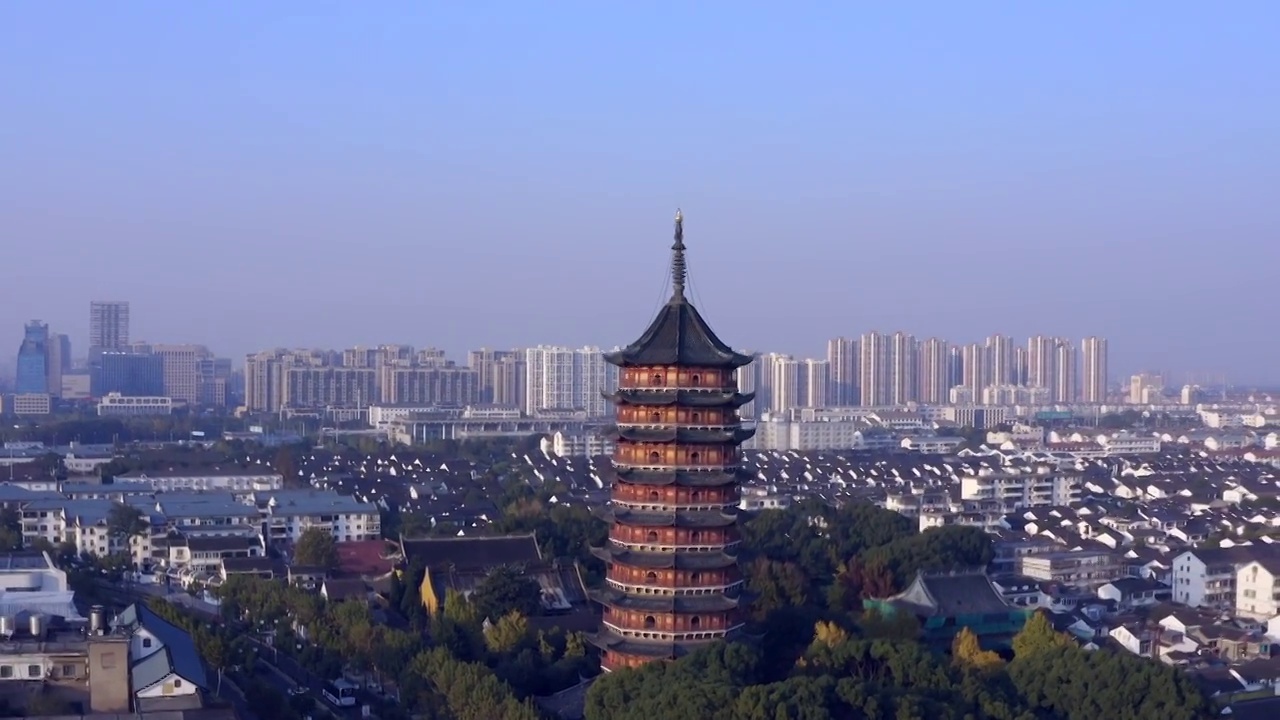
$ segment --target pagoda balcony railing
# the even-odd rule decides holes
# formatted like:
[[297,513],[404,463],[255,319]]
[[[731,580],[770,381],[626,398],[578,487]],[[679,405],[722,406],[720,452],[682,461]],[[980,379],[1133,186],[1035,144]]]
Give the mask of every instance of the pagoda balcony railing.
[[728,424],[682,423],[678,422],[662,423],[655,423],[651,421],[641,422],[625,422],[619,421],[615,423],[618,428],[660,430],[676,428],[683,429],[710,430],[718,430],[725,431],[738,429],[744,425],[740,421]]
[[653,502],[649,501],[633,501],[616,498],[611,498],[611,505],[639,511],[659,512],[694,511],[714,511],[718,510],[732,512],[736,510],[740,504],[741,496],[729,499],[721,503],[696,503],[690,504]]
[[724,550],[731,550],[740,544],[742,540],[736,540],[714,544],[685,544],[681,543],[669,544],[659,544],[648,542],[627,542],[611,537],[610,541],[616,545],[634,551],[647,552],[670,553],[674,554],[677,550],[686,551],[691,554],[709,553]]
[[645,471],[688,471],[713,473],[714,472],[737,472],[741,466],[736,462],[729,464],[674,464],[658,463],[654,464],[621,462],[614,460],[614,466]]
[[663,391],[672,390],[690,392],[704,392],[709,394],[714,393],[718,394],[728,392],[739,392],[739,388],[736,382],[720,385],[708,385],[704,384],[696,385],[665,384],[661,385],[653,384],[628,384],[619,382],[618,390],[627,391]]
[[639,640],[656,640],[672,642],[711,640],[724,637],[741,629],[745,625],[741,623],[722,629],[699,629],[690,631],[676,632],[662,631],[654,629],[635,630],[622,628],[609,622],[602,622],[603,625],[622,637]]
[[634,595],[652,597],[695,597],[720,593],[726,593],[744,586],[746,580],[740,580],[726,584],[685,586],[675,588],[643,583],[625,583],[612,579],[606,578],[606,583],[617,590]]

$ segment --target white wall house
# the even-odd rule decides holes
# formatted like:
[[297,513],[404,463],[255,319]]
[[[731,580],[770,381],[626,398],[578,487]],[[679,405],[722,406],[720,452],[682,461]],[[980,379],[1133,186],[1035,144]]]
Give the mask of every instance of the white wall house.
[[1247,563],[1237,571],[1235,608],[1237,613],[1255,619],[1268,619],[1280,614],[1280,559],[1267,558]]
[[1196,607],[1208,607],[1224,609],[1237,607],[1236,588],[1239,570],[1256,560],[1280,557],[1280,549],[1270,545],[1250,545],[1225,548],[1187,550],[1174,557],[1170,573],[1170,579],[1173,589],[1173,602]]

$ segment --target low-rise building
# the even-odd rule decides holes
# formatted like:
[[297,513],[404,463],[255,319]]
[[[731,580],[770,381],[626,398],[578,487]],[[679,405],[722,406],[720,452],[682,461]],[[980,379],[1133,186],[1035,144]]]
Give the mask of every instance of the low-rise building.
[[331,492],[311,490],[290,490],[254,494],[252,501],[265,518],[267,542],[296,542],[307,529],[317,527],[329,532],[337,542],[371,540],[381,537],[380,511],[377,505],[361,502],[352,497]]
[[116,481],[143,482],[149,484],[152,490],[158,492],[191,491],[221,491],[244,495],[283,489],[283,475],[269,470],[252,470],[233,468],[224,470],[187,471],[183,470],[165,471],[134,471],[117,476]]
[[1268,619],[1280,615],[1280,557],[1267,556],[1244,564],[1236,572],[1236,586],[1235,609],[1238,614],[1255,619]]
[[171,415],[174,406],[172,398],[159,396],[126,396],[119,393],[109,393],[99,400],[96,413],[100,416],[144,416]]
[[1076,550],[1023,556],[1017,560],[1019,574],[1041,581],[1090,588],[1096,588],[1122,577],[1123,566],[1114,554],[1106,551]]

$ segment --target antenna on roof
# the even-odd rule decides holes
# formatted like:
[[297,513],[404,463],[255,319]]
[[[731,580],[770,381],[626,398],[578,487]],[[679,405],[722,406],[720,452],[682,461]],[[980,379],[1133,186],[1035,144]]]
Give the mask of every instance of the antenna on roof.
[[675,225],[672,261],[672,272],[673,294],[672,300],[683,302],[685,298],[684,294],[687,274],[686,263],[684,253],[686,248],[683,242],[682,213],[678,208],[675,215]]

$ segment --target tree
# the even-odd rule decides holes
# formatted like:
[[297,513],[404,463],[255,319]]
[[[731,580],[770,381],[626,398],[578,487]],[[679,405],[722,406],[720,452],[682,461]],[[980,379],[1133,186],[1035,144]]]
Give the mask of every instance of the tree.
[[106,519],[109,536],[114,543],[127,548],[131,546],[132,539],[147,533],[150,529],[150,523],[147,517],[140,509],[121,503],[114,503],[109,511]]
[[983,650],[976,634],[969,627],[964,627],[956,635],[952,643],[952,661],[957,667],[974,670],[982,674],[991,674],[1000,670],[1004,664],[1000,656],[996,652]]
[[535,615],[540,611],[542,594],[541,587],[537,581],[524,575],[519,569],[507,566],[497,568],[476,586],[470,597],[471,603],[475,606],[480,618],[494,621],[511,612],[518,612],[527,617]]
[[305,566],[322,567],[328,569],[336,568],[339,561],[336,545],[332,535],[327,530],[317,527],[310,527],[303,531],[295,545],[294,552],[294,564]]
[[530,632],[527,619],[517,611],[512,611],[503,616],[495,622],[490,622],[484,630],[485,642],[490,652],[499,655],[512,654],[525,645],[530,636]]
[[1055,630],[1045,613],[1037,610],[1027,621],[1023,628],[1012,638],[1012,648],[1016,658],[1028,658],[1038,653],[1054,648],[1075,645],[1068,636]]
[[304,484],[300,478],[292,446],[282,445],[279,449],[272,464],[273,469],[282,475],[284,486],[288,488],[297,487]]
[[0,511],[0,551],[20,550],[23,542],[21,515],[16,509],[7,507]]

